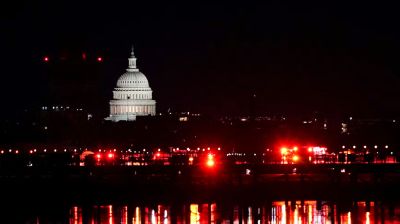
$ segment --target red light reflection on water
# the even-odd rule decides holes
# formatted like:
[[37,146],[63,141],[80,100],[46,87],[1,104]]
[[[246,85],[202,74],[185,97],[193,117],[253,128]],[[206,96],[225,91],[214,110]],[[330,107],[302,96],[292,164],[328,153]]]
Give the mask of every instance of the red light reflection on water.
[[[164,205],[142,206],[134,206],[130,205],[116,206],[109,205],[105,206],[95,206],[91,209],[83,212],[81,207],[75,206],[70,209],[70,224],[93,223],[93,224],[104,223],[138,224],[149,223],[166,224],[173,223],[181,224],[194,223],[202,224],[205,223],[261,223],[282,224],[319,223],[323,224],[328,223],[365,223],[369,224],[374,223],[379,223],[383,220],[387,223],[399,223],[400,210],[400,206],[395,207],[390,213],[387,207],[376,206],[374,202],[351,202],[347,204],[335,204],[331,202],[317,201],[276,201],[257,205],[229,205],[212,203],[194,204],[188,204],[169,206]],[[86,214],[84,220],[82,218],[82,213]]]
[[70,221],[71,224],[82,224],[82,213],[81,208],[80,210],[77,206],[73,206],[75,207],[72,207],[70,212],[71,216]]
[[113,214],[112,205],[109,205],[108,208],[108,214],[109,224],[113,224]]

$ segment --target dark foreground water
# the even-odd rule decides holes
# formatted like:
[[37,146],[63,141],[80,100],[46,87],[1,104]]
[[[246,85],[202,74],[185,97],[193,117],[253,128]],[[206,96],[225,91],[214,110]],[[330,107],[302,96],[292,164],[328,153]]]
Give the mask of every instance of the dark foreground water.
[[337,202],[309,200],[293,201],[268,201],[242,204],[237,202],[233,204],[221,202],[198,203],[194,202],[180,203],[152,203],[112,204],[95,204],[85,203],[85,205],[56,203],[37,206],[31,205],[15,205],[2,210],[0,223],[69,223],[74,224],[87,223],[91,224],[100,223],[114,224],[141,223],[300,223],[400,223],[400,203],[385,201],[343,201]]

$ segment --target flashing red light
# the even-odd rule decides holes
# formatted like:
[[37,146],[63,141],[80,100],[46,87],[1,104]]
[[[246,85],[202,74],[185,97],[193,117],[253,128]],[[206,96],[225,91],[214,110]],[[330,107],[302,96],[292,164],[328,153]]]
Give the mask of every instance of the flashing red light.
[[102,57],[97,57],[97,61],[100,62],[104,61],[103,60]]
[[82,59],[85,60],[86,60],[87,57],[85,52],[83,52],[82,55]]
[[101,154],[97,154],[96,156],[98,160],[99,159],[101,158]]
[[46,56],[42,59],[46,62],[50,61],[49,60],[49,57]]
[[308,147],[308,152],[312,152],[313,151],[312,147]]
[[114,158],[114,154],[112,153],[108,153],[108,158],[110,159]]
[[281,154],[284,155],[288,153],[288,149],[286,147],[282,147],[281,150]]
[[31,155],[33,152],[32,150],[29,151]]
[[208,167],[213,167],[215,165],[215,161],[213,160],[208,160],[206,164],[207,164]]
[[210,154],[208,154],[206,163],[207,167],[214,167],[215,165],[214,155]]
[[162,154],[158,153],[156,155],[157,157],[161,157],[159,156]]

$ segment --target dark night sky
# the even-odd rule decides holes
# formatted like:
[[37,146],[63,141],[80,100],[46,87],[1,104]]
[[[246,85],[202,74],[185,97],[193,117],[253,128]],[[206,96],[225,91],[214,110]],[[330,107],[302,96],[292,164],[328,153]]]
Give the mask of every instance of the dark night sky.
[[[84,104],[91,110],[101,114],[107,112],[113,86],[126,67],[130,45],[134,43],[140,70],[148,77],[160,110],[171,108],[175,110],[190,110],[209,113],[228,114],[244,114],[249,112],[251,96],[256,93],[256,112],[263,113],[307,114],[316,111],[336,115],[346,114],[375,115],[397,115],[400,110],[399,27],[399,16],[396,5],[379,3],[329,3],[325,1],[290,3],[286,1],[273,1],[263,4],[173,4],[162,4],[146,1],[132,1],[128,4],[116,1],[27,1],[4,7],[0,10],[1,43],[1,56],[0,91],[3,103],[1,114],[13,113],[18,110],[51,102]],[[103,56],[105,60],[102,64],[77,62],[82,52],[87,52],[89,62],[96,55]],[[41,60],[44,55],[49,55],[53,61],[45,65]],[[62,57],[67,59],[62,63],[54,63]]]

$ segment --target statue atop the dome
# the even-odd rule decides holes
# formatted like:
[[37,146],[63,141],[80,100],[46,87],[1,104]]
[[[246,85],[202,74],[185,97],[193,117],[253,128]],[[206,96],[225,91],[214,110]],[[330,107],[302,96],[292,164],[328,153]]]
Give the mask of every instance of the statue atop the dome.
[[134,52],[134,47],[132,43],[131,50],[131,56],[134,57],[135,57]]

